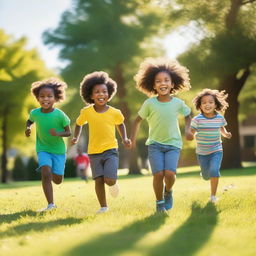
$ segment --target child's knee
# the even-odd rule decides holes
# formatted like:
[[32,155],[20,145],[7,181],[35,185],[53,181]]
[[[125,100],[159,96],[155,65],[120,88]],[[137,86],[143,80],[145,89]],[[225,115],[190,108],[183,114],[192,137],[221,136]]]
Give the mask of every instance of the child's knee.
[[115,184],[116,184],[116,179],[106,178],[104,178],[104,182],[108,185],[111,186]]
[[41,169],[41,174],[42,178],[47,179],[51,178],[51,171],[50,167],[46,166],[42,166]]
[[154,173],[154,178],[157,179],[163,179],[164,177],[164,172],[163,171],[159,171],[159,172]]
[[165,170],[164,174],[165,178],[170,179],[175,179],[176,177],[176,173],[173,171],[169,170]]

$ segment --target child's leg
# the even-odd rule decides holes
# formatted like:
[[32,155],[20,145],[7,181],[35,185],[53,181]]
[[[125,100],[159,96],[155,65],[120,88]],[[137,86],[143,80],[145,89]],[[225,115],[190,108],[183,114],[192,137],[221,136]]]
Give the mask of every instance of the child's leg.
[[104,179],[102,175],[101,177],[99,177],[95,178],[95,189],[97,197],[101,207],[107,207],[105,191]]
[[159,171],[159,172],[154,173],[153,180],[153,186],[156,198],[156,200],[163,200],[163,187],[164,173],[163,171]]
[[53,191],[52,184],[51,180],[52,180],[51,168],[48,166],[42,166],[41,169],[42,184],[44,193],[48,203],[49,204],[53,203]]
[[216,196],[217,189],[218,185],[219,178],[217,177],[212,177],[210,178],[211,190],[211,196]]
[[174,183],[175,183],[176,177],[176,173],[171,170],[165,170],[164,173],[165,187],[166,191],[171,191]]
[[209,168],[210,176],[211,192],[211,196],[216,196],[217,189],[220,175],[220,168],[223,154],[221,150],[220,152],[216,152],[212,154],[211,155]]
[[63,176],[61,175],[59,175],[52,173],[52,180],[55,184],[59,184],[62,183],[63,179]]

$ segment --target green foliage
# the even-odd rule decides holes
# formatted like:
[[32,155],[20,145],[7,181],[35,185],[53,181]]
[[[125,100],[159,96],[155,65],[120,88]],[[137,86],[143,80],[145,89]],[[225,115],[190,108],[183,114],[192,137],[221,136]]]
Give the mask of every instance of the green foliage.
[[41,174],[37,172],[36,171],[37,167],[38,169],[38,164],[36,160],[33,156],[31,156],[28,161],[27,165],[26,169],[27,167],[27,172],[28,180],[41,180]]
[[69,177],[76,177],[76,166],[73,159],[72,158],[68,158],[66,161],[65,168],[65,174],[64,176],[68,178]]
[[[132,104],[136,102],[137,96],[130,97],[135,88],[133,78],[140,62],[150,48],[150,56],[156,55],[156,47],[152,47],[152,42],[149,38],[158,32],[158,23],[160,20],[159,12],[155,8],[154,10],[148,1],[125,1],[113,0],[109,1],[93,0],[74,0],[72,9],[63,13],[61,21],[56,29],[48,31],[44,33],[44,42],[50,46],[61,46],[60,57],[62,59],[68,61],[68,65],[62,71],[63,76],[70,86],[76,90],[74,96],[68,104],[65,109],[74,121],[84,103],[80,100],[79,91],[79,84],[83,77],[88,73],[97,70],[103,70],[109,73],[115,80],[117,76],[121,76],[127,93],[126,98],[120,100],[125,101],[129,96],[129,107],[133,113],[136,107]],[[114,98],[112,104],[119,105],[118,99]],[[118,67],[119,71],[115,72]]]
[[[1,131],[7,134],[7,147],[19,147],[24,150],[23,153],[28,152],[32,145],[28,142],[20,128],[24,127],[28,114],[29,109],[35,106],[35,102],[30,94],[30,89],[31,83],[46,76],[53,75],[45,67],[43,62],[40,59],[35,49],[29,50],[26,49],[26,38],[21,38],[15,41],[12,37],[5,34],[3,30],[0,30],[0,92],[1,96],[0,109],[0,123],[5,118],[7,121],[7,131]],[[24,144],[25,138],[27,142],[25,149]]]
[[27,180],[27,170],[25,165],[21,157],[22,156],[18,156],[15,158],[14,165],[14,166],[12,170],[12,176],[13,180],[17,181],[26,180]]

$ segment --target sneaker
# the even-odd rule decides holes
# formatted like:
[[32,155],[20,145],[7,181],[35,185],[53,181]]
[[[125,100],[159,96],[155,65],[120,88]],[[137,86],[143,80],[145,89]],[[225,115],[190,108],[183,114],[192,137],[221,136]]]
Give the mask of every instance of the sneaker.
[[210,201],[215,204],[216,202],[217,204],[218,198],[217,197],[212,195],[210,198]]
[[102,207],[95,213],[98,214],[99,214],[107,212],[109,210],[108,207]]
[[156,203],[156,211],[159,212],[166,212],[165,205],[165,201],[163,200],[157,200]]
[[119,193],[119,186],[116,182],[114,185],[110,186],[109,187],[109,192],[112,197],[117,197]]
[[172,209],[173,205],[173,201],[172,190],[168,192],[168,191],[165,190],[164,195],[165,209],[168,210]]
[[50,203],[47,207],[39,210],[36,212],[43,212],[52,210],[57,208],[57,207],[54,203]]

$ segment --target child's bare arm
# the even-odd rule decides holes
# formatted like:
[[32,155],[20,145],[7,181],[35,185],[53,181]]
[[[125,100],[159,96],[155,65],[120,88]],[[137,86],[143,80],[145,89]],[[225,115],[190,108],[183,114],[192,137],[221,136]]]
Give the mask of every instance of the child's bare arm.
[[119,134],[122,139],[122,142],[126,148],[130,148],[131,146],[131,140],[127,138],[126,128],[124,123],[123,123],[119,125],[117,125],[117,129]]
[[34,123],[32,121],[28,120],[27,119],[26,126],[25,134],[28,138],[30,136],[31,132],[31,125]]
[[191,120],[191,116],[189,115],[185,117],[185,136],[187,140],[192,140],[194,139],[194,135],[191,130],[190,126]]
[[140,116],[137,116],[133,124],[132,130],[131,133],[131,137],[132,147],[135,147],[136,143],[136,139],[140,126],[142,119]]
[[69,125],[65,127],[64,126],[64,131],[58,132],[53,128],[49,130],[49,133],[53,136],[65,137],[69,137],[71,134],[71,130]]
[[80,126],[76,124],[74,134],[72,139],[71,142],[72,145],[76,144],[79,140],[82,129],[82,126]]
[[221,132],[222,136],[223,136],[229,139],[233,136],[232,135],[229,131],[228,133],[225,127],[221,127]]

